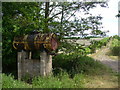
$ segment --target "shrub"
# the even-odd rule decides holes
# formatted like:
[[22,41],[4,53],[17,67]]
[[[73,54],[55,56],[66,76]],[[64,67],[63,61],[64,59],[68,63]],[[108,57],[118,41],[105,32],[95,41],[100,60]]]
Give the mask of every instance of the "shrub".
[[120,56],[120,40],[117,36],[113,38],[110,48],[111,50],[111,55],[118,56]]
[[114,56],[120,56],[120,46],[114,46],[116,47],[112,47],[111,50],[111,54]]
[[103,66],[102,64],[97,61],[96,62],[93,58],[86,56],[82,56],[76,53],[75,54],[69,55],[62,54],[58,55],[53,58],[53,66],[54,70],[53,71],[55,72],[53,72],[55,75],[61,71],[64,70],[68,72],[70,77],[72,78],[76,75],[75,74],[81,73],[85,73],[88,74],[98,72],[95,70],[99,69],[97,70],[101,69],[101,65]]

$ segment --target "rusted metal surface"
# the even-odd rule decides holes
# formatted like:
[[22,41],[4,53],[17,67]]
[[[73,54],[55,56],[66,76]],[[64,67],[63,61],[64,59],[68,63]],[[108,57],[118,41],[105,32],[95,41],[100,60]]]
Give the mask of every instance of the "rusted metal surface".
[[18,50],[30,50],[28,51],[33,50],[40,50],[44,48],[48,50],[48,51],[52,51],[56,50],[58,46],[58,42],[57,37],[54,33],[46,34],[36,33],[38,34],[32,34],[23,36],[15,37],[13,43],[13,47]]

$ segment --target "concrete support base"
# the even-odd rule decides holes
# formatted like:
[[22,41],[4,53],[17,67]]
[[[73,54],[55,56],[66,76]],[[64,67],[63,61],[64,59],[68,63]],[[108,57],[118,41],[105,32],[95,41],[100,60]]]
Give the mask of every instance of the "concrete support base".
[[28,76],[29,74],[30,77],[39,76],[47,76],[52,74],[52,56],[50,55],[45,51],[41,52],[40,55],[40,60],[38,59],[31,59],[32,53],[30,52],[20,51],[22,52],[18,52],[18,79],[20,80],[24,77]]

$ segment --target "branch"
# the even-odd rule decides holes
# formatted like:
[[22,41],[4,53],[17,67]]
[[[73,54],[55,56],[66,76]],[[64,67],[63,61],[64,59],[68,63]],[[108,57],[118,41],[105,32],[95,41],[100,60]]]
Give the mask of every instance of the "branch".
[[69,18],[68,16],[67,22],[72,16],[72,15],[74,15],[75,14],[77,10],[72,14],[71,15]]
[[49,16],[51,13],[51,12],[58,6],[53,7],[49,12]]
[[50,16],[49,20],[58,15],[62,13],[62,11],[58,13],[57,13],[51,17]]
[[[64,8],[64,10],[59,12],[60,13],[57,13],[51,17],[50,16],[49,20],[62,13],[63,12],[73,8],[74,7],[66,7],[68,8]],[[69,19],[77,10],[68,18]],[[80,6],[79,4],[78,7]]]

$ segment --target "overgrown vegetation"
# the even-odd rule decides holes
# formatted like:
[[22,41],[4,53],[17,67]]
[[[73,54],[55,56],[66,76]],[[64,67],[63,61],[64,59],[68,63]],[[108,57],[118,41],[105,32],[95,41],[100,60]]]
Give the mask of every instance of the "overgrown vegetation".
[[4,74],[2,74],[3,81],[1,82],[3,83],[2,87],[5,88],[83,88],[84,81],[83,78],[84,80],[84,75],[80,74],[77,74],[73,79],[69,78],[69,75],[65,72],[60,72],[62,73],[58,73],[60,74],[56,76],[42,77],[36,77],[32,80],[32,84],[26,84],[26,83],[22,81],[18,81],[13,78],[14,77],[10,75],[8,76]]
[[31,88],[32,86],[24,82],[20,81],[14,79],[14,76],[10,75],[6,76],[8,75],[2,74],[2,88]]
[[[66,41],[66,40],[60,43],[62,44],[59,46],[59,52],[63,53],[66,54],[64,53],[71,54],[78,53],[83,56],[85,56],[85,55],[94,53],[95,51],[103,46],[107,46],[105,45],[109,42],[110,38],[111,37],[107,37],[105,38],[101,39],[103,40],[100,40],[96,41],[98,40],[93,40],[89,43],[92,43],[88,46],[82,45],[80,43],[78,44],[79,43],[74,43],[70,41]],[[74,41],[76,41],[75,39]]]
[[110,50],[111,48],[110,54],[114,56],[120,56],[120,37],[116,35],[116,37],[115,35],[112,39]]
[[[89,39],[89,37],[87,38],[87,34],[85,32],[89,30],[92,34],[94,36],[100,35],[104,37],[106,32],[102,32],[100,29],[102,24],[101,21],[102,17],[100,15],[96,16],[94,16],[88,12],[90,9],[95,7],[99,4],[102,7],[106,7],[107,5],[106,3],[92,2],[88,2],[84,3],[80,2],[54,2],[48,3],[50,2],[43,3],[45,2],[36,3],[38,2],[30,3],[29,2],[23,3],[10,2],[8,3],[4,2],[2,10],[3,14],[3,32],[2,36],[3,40],[3,50],[2,48],[3,56],[3,62],[2,60],[3,66],[3,72],[7,74],[2,74],[3,82],[3,88],[80,88],[85,87],[84,85],[84,81],[86,77],[86,75],[100,75],[104,73],[109,73],[107,68],[99,62],[95,61],[93,58],[86,56],[87,54],[94,53],[96,49],[106,45],[106,44],[109,40],[109,38],[104,38],[103,40],[99,41],[92,41],[90,46],[81,45],[77,44],[72,44],[65,41],[60,44],[59,50],[64,52],[58,55],[53,57],[53,75],[48,77],[36,77],[32,79],[31,84],[28,84],[24,82],[13,79],[15,78],[11,75],[5,75],[10,73],[15,75],[16,77],[17,69],[17,61],[16,59],[17,55],[17,51],[12,47],[13,37],[21,35],[30,34],[33,30],[37,30],[38,32],[45,33],[52,32],[57,34],[61,40],[62,41],[63,40],[65,36],[73,36],[79,33],[80,36]],[[83,11],[83,14],[88,16],[85,18],[80,18],[76,17],[75,13],[80,10]],[[44,5],[48,5],[47,9],[42,7],[47,7]],[[70,19],[71,17],[75,19]],[[56,9],[57,7],[57,11],[56,13]],[[73,38],[71,39],[75,39],[77,38]],[[37,56],[36,53],[35,56]],[[25,78],[28,79],[28,77]]]
[[83,82],[84,76],[82,74],[76,75],[73,79],[69,78],[69,76],[66,72],[62,72],[60,73],[59,74],[59,75],[52,77],[54,76],[44,77],[38,77],[33,80],[33,87],[36,88],[83,88]]
[[101,46],[106,46],[107,42],[108,43],[110,39],[111,38],[107,37],[99,41],[94,40],[90,42],[92,43],[90,44],[92,45],[88,46],[91,50],[91,53],[93,53],[97,50],[96,49],[103,47]]
[[[111,70],[99,62],[89,57],[85,56],[79,56],[79,54],[75,55],[77,54],[69,55],[62,54],[55,56],[53,60],[53,75],[46,77],[37,77],[33,78],[31,84],[26,84],[26,83],[22,81],[18,81],[14,79],[14,77],[10,75],[6,76],[5,74],[2,74],[3,82],[3,88],[85,88],[86,83],[93,81],[89,78],[91,77],[92,79],[94,75],[96,78],[98,75],[98,78],[103,77],[105,80],[105,77],[106,75],[110,77],[111,78],[106,77],[109,79],[113,79],[114,81],[114,78],[112,76],[115,74],[111,74],[112,72]],[[116,80],[115,82],[117,82]]]
[[77,54],[67,55],[61,54],[56,56],[55,56],[53,60],[53,75],[48,77],[36,77],[32,79],[32,84],[29,85],[24,82],[18,81],[13,79],[14,77],[10,76],[12,75],[6,76],[7,75],[3,74],[3,88],[21,88],[21,86],[24,88],[32,88],[30,87],[37,88],[83,88],[85,83],[84,78],[85,80],[86,75],[99,75],[101,72],[102,74],[104,69],[104,72],[107,72],[107,68],[105,66],[91,58],[86,56],[82,57],[84,56],[79,56],[79,54],[75,55]]
[[[7,75],[3,74],[3,88],[20,88],[18,87],[23,86],[25,88],[84,88],[86,87],[86,83],[91,82],[90,76],[92,79],[94,75],[96,79],[97,78],[103,77],[104,78],[99,81],[101,81],[106,78],[106,75],[110,77],[107,77],[107,79],[108,81],[111,77],[112,81],[110,81],[110,83],[114,83],[113,81],[116,80],[117,80],[115,75],[111,70],[99,62],[94,60],[93,58],[89,57],[84,54],[83,54],[76,52],[71,52],[73,53],[64,53],[57,55],[53,57],[53,75],[52,75],[48,77],[37,77],[33,78],[30,85],[25,83],[25,82],[14,80],[14,78],[9,75],[10,76],[5,76]],[[101,40],[102,44],[99,41],[100,45],[106,45],[105,43],[110,39],[106,38],[108,39],[104,38],[106,39]],[[115,86],[116,84],[116,82],[118,81],[115,81]],[[107,82],[106,80],[105,84]],[[75,49],[73,50],[75,51]],[[112,77],[113,76],[115,77]],[[14,84],[16,85],[13,85]]]
[[68,74],[69,72],[69,77],[72,78],[76,75],[74,74],[82,73],[86,74],[90,74],[98,72],[99,70],[103,68],[104,67],[101,67],[102,64],[97,61],[96,61],[90,57],[86,56],[82,56],[79,54],[76,53],[68,55],[62,54],[55,56],[53,60],[54,74],[59,74],[60,70],[61,72],[62,70],[67,72]]

